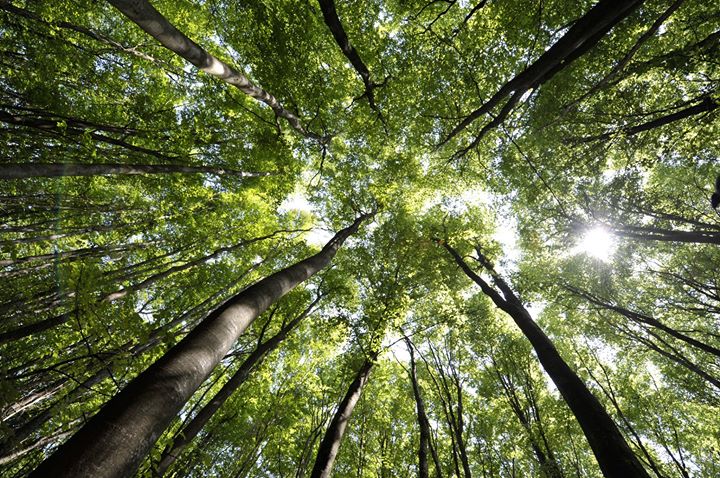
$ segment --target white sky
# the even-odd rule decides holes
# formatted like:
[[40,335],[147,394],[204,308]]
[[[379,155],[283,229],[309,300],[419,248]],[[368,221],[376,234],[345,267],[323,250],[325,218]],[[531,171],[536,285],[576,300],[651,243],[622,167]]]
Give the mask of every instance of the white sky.
[[[304,193],[296,191],[288,196],[281,204],[278,209],[278,212],[282,213],[286,213],[291,211],[295,211],[312,213],[313,211],[312,207]],[[309,244],[315,246],[322,246],[328,242],[333,237],[333,233],[330,231],[321,227],[317,227],[305,234],[305,241]]]
[[609,262],[617,248],[617,238],[602,226],[598,226],[591,229],[586,230],[575,247],[570,251],[572,255],[585,254],[605,262]]

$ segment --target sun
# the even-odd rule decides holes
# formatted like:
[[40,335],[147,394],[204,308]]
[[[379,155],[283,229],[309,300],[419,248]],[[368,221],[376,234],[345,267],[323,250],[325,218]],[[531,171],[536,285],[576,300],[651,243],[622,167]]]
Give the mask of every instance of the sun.
[[612,233],[602,226],[598,226],[588,230],[584,234],[577,245],[572,250],[573,254],[577,254],[582,253],[606,262],[610,260],[617,247],[616,237]]

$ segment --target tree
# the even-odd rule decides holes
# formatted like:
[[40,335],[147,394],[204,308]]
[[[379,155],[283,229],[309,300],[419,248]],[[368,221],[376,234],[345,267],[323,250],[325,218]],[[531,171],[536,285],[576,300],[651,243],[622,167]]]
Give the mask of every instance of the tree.
[[[373,0],[358,2],[275,0],[271,2],[136,0],[30,2],[0,0],[0,190],[0,476],[56,475],[53,463],[81,460],[84,474],[126,476],[308,477],[315,464],[338,477],[642,476],[708,478],[720,475],[715,417],[720,398],[719,218],[710,201],[718,174],[720,11],[716,2],[583,0]],[[359,211],[378,212],[346,240],[330,263],[280,297],[263,295],[262,307],[220,332],[224,314],[282,271],[307,263]],[[371,355],[371,370],[344,429],[334,417],[353,380]],[[433,237],[448,238],[463,262],[487,287],[470,280]],[[157,376],[178,369],[167,394]],[[325,296],[307,319],[299,319],[317,296]],[[203,359],[190,368],[189,348]]]
[[609,477],[636,476],[640,477],[649,476],[635,456],[617,427],[598,400],[562,358],[549,338],[536,324],[520,300],[495,270],[483,253],[477,247],[478,261],[490,274],[499,291],[493,288],[471,269],[459,254],[445,241],[439,240],[465,274],[478,285],[487,296],[491,298],[495,305],[511,316],[517,325],[533,346],[540,362],[551,377],[579,422],[605,476]]
[[312,471],[310,476],[314,478],[325,478],[331,476],[335,460],[341,444],[349,420],[367,382],[377,353],[372,353],[363,362],[341,401],[339,402],[335,414],[330,422],[320,443]]
[[274,302],[302,282],[327,266],[343,243],[369,215],[365,214],[358,217],[353,224],[337,233],[320,252],[286,269],[279,271],[246,289],[214,311],[185,338],[105,405],[101,411],[60,449],[33,472],[37,476],[41,476],[50,470],[57,476],[99,475],[114,476],[132,473],[162,431],[178,411],[254,319]]

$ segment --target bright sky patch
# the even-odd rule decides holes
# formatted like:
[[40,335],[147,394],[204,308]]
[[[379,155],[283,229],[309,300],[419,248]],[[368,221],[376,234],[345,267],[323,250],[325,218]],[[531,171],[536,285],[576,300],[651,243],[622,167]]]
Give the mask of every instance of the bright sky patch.
[[606,262],[610,260],[617,246],[615,237],[604,227],[599,226],[588,230],[584,234],[577,245],[573,249],[573,254],[584,254]]

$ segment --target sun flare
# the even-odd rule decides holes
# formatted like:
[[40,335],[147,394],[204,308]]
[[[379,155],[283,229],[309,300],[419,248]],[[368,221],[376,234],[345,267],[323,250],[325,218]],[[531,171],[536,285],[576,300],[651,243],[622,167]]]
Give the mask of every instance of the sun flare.
[[573,250],[573,254],[584,254],[601,260],[606,262],[610,260],[617,246],[615,236],[604,227],[598,226],[586,231],[578,243]]

